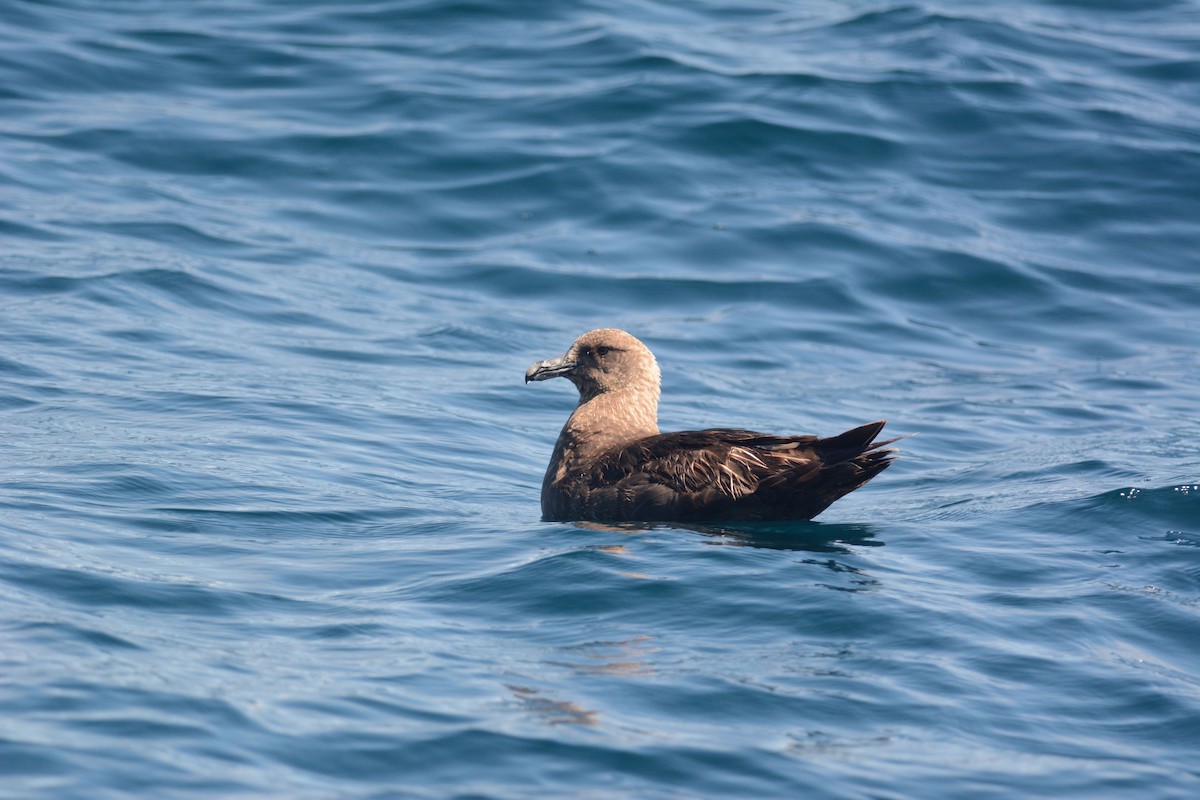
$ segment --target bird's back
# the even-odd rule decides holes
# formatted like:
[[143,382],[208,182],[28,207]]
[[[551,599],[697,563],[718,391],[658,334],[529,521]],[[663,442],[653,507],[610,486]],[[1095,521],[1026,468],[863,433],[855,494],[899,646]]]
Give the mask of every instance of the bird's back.
[[891,442],[874,442],[885,423],[881,421],[864,425],[834,437],[776,436],[743,430],[717,429],[653,435],[601,454],[589,463],[558,479],[548,474],[543,491],[543,516],[551,520],[658,521],[779,520],[811,519],[841,497],[870,480],[891,463],[893,450],[882,449]]

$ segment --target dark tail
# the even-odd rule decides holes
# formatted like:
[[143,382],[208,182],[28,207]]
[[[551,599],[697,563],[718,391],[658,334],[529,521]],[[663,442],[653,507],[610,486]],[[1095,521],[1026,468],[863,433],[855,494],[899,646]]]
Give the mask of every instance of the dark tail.
[[863,425],[833,437],[817,440],[813,445],[824,465],[814,487],[819,498],[819,507],[812,511],[809,518],[818,514],[838,499],[865,484],[889,466],[895,458],[896,448],[883,449],[904,436],[876,442],[876,438],[884,428],[886,421],[882,420]]

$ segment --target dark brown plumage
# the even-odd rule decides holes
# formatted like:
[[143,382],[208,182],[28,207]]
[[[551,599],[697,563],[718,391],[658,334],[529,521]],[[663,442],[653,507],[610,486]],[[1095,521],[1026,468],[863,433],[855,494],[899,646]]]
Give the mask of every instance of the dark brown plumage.
[[580,402],[559,435],[543,484],[541,498],[543,517],[548,520],[646,521],[810,520],[838,499],[868,481],[891,464],[894,450],[882,449],[894,440],[875,442],[886,422],[869,423],[831,438],[768,435],[745,430],[717,429],[660,434],[656,424],[661,375],[653,355],[639,340],[624,331],[603,328],[580,336],[563,356],[533,364],[526,372],[526,382],[566,376],[580,390]]

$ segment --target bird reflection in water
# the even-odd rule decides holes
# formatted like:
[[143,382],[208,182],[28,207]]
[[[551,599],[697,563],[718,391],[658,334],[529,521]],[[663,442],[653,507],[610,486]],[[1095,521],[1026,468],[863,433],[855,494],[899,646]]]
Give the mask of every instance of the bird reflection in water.
[[534,714],[548,725],[579,725],[593,727],[597,724],[598,712],[586,709],[573,702],[557,700],[545,696],[537,689],[520,685],[506,684],[507,688],[526,710]]
[[[844,554],[852,552],[851,547],[882,547],[885,543],[877,538],[874,526],[859,523],[845,524],[804,521],[775,521],[769,522],[721,523],[645,523],[623,522],[610,523],[580,522],[574,523],[576,527],[588,530],[629,534],[646,533],[658,530],[680,530],[693,532],[709,538],[712,545],[739,546],[789,551]],[[599,546],[600,549],[623,546]]]

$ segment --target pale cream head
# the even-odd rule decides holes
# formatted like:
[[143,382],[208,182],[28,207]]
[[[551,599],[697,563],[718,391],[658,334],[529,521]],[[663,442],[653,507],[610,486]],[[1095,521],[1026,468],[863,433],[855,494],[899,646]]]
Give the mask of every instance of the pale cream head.
[[578,388],[583,402],[604,394],[619,392],[649,393],[656,402],[660,391],[661,375],[656,359],[647,347],[635,337],[622,330],[608,328],[590,331],[579,337],[562,356],[533,364],[526,372],[526,382],[545,380],[555,377],[567,377]]

